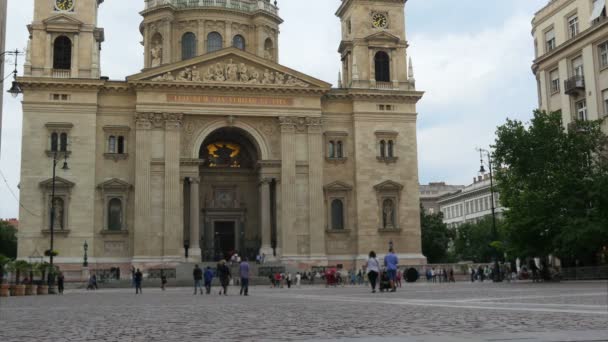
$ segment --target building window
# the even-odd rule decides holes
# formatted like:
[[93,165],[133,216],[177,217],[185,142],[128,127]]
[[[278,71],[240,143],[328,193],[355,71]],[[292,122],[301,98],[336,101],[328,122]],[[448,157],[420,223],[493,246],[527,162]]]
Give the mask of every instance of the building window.
[[186,32],[182,37],[182,60],[184,60],[192,58],[196,56],[197,51],[197,43],[195,34],[191,32]]
[[338,141],[336,144],[336,150],[337,158],[342,158],[344,157],[343,150],[343,145],[342,141]]
[[125,140],[124,136],[117,136],[111,135],[108,139],[108,148],[107,153],[116,154],[123,154],[125,153],[124,148],[125,144]]
[[117,153],[120,154],[124,154],[125,152],[125,139],[123,136],[119,136],[118,138]]
[[387,53],[383,51],[380,51],[376,53],[374,60],[375,62],[375,78],[377,82],[390,82],[390,62],[389,57]]
[[330,141],[328,146],[329,148],[328,154],[329,158],[335,158],[336,156],[336,148],[335,143],[334,141]]
[[394,156],[394,144],[392,140],[389,140],[388,143],[388,151],[387,155],[389,158],[393,158]]
[[273,42],[271,38],[267,38],[265,41],[264,46],[264,58],[271,60],[274,60],[274,46]]
[[386,156],[386,142],[383,140],[381,140],[380,143],[380,156],[381,158],[385,158]]
[[116,153],[116,138],[115,136],[111,136],[109,137],[108,146],[108,153]]
[[55,39],[53,49],[53,69],[67,70],[71,70],[72,46],[72,42],[67,36],[61,36]]
[[550,29],[549,31],[545,32],[546,50],[548,52],[549,52],[556,48],[556,44],[555,33],[554,29]]
[[601,19],[606,17],[606,4],[605,0],[594,0],[593,6],[593,10],[590,19],[593,25],[597,24],[601,22]]
[[60,152],[67,152],[68,142],[68,136],[66,132],[60,134]]
[[234,47],[241,50],[245,50],[245,41],[244,37],[240,35],[236,35],[233,39],[233,47]]
[[551,86],[551,94],[555,94],[560,92],[560,86],[559,71],[560,70],[556,69],[550,72]]
[[118,231],[122,230],[123,205],[121,199],[117,198],[113,198],[109,201],[108,208],[108,225],[107,230],[112,231]]
[[398,133],[390,131],[377,131],[376,134],[377,144],[379,152],[377,159],[384,162],[389,163],[396,162],[397,158],[396,152],[396,140]]
[[325,132],[325,142],[327,146],[327,160],[334,163],[339,162],[344,162],[346,158],[346,154],[344,148],[344,142],[347,137],[348,133],[346,132],[339,132]]
[[58,133],[54,132],[51,135],[51,146],[50,151],[55,152],[59,151],[58,150],[58,143],[59,137]]
[[207,52],[213,52],[219,50],[223,48],[223,43],[222,36],[217,32],[212,32],[208,34],[207,39]]
[[107,159],[111,159],[115,161],[128,158],[127,149],[127,139],[130,128],[127,126],[104,126],[103,129],[105,133],[106,144],[104,156]]
[[567,21],[568,21],[568,30],[569,38],[574,38],[579,32],[579,27],[578,16],[576,15],[572,15],[574,16],[569,17]]
[[582,77],[584,76],[584,70],[583,61],[582,57],[578,57],[572,60],[572,68],[573,76],[577,76]]
[[607,89],[602,92],[603,102],[603,107],[604,105],[603,112],[604,116],[608,115],[608,89]]
[[334,199],[331,204],[331,214],[332,222],[331,226],[333,230],[343,230],[344,228],[344,206],[342,200],[338,199]]
[[584,98],[583,100],[577,101],[575,104],[575,109],[577,116],[577,120],[583,121],[587,121],[587,112],[586,101]]
[[598,46],[599,60],[600,68],[604,68],[608,67],[608,42],[604,42],[606,43],[603,43]]

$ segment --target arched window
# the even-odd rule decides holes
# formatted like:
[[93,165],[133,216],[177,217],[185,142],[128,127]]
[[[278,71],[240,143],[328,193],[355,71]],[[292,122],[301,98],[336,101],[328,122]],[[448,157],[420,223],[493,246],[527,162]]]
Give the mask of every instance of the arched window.
[[111,136],[109,137],[108,146],[108,152],[111,153],[116,153],[116,138],[115,136]]
[[72,42],[67,36],[61,36],[56,38],[54,42],[53,53],[53,69],[71,70],[72,46]]
[[207,39],[207,53],[219,50],[223,48],[223,43],[222,36],[217,32],[212,32],[208,34]]
[[58,133],[55,132],[51,134],[51,151],[55,152],[58,151],[58,142],[59,136],[58,138]]
[[389,140],[388,145],[388,157],[390,158],[394,157],[394,144],[393,140]]
[[122,229],[122,202],[119,198],[114,198],[109,201],[108,208],[108,230],[114,231],[118,231]]
[[331,227],[335,230],[339,230],[344,229],[344,212],[343,203],[342,201],[338,199],[334,199],[331,204],[331,217],[332,223]]
[[330,141],[329,144],[329,158],[334,158],[335,156],[335,143],[334,141]]
[[386,155],[386,142],[383,140],[381,140],[380,143],[380,157],[384,158]]
[[274,52],[274,45],[272,39],[268,38],[265,40],[264,49],[264,58],[271,60],[273,60]]
[[244,37],[240,35],[236,35],[233,39],[233,47],[237,48],[241,50],[245,50],[245,41]]
[[117,153],[122,154],[126,153],[125,152],[124,142],[124,138],[123,136],[119,136],[118,139],[117,149]]
[[381,51],[376,53],[375,58],[375,77],[376,81],[381,82],[390,82],[390,63],[388,53]]
[[184,60],[192,58],[196,56],[197,45],[196,38],[195,34],[191,32],[186,32],[182,37],[182,60]]
[[337,144],[337,158],[343,158],[343,146],[342,141],[338,141]]
[[60,151],[62,152],[66,152],[68,143],[67,133],[61,133],[60,136]]

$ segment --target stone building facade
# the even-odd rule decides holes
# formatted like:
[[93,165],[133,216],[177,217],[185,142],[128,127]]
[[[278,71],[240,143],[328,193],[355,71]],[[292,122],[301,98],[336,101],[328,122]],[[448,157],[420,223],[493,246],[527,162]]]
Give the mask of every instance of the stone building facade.
[[443,182],[432,182],[428,184],[421,184],[419,189],[421,205],[425,212],[429,214],[434,214],[440,212],[440,207],[438,201],[445,195],[456,192],[464,188],[464,186],[460,185],[450,185]]
[[564,125],[568,125],[577,120],[604,120],[603,129],[608,132],[608,93],[608,20],[606,16],[606,0],[550,0],[548,4],[537,12],[532,22],[536,56],[532,68],[537,79],[540,108],[549,111],[561,111]]
[[[342,23],[342,42],[339,48],[343,64],[340,86],[334,89],[329,84],[278,64],[279,54],[278,35],[281,22],[276,5],[266,0],[147,0],[140,27],[145,53],[144,70],[118,82],[100,76],[99,54],[105,31],[97,26],[97,12],[103,0],[36,0],[25,76],[19,79],[24,90],[23,146],[21,176],[21,199],[29,208],[20,214],[19,258],[48,250],[51,222],[58,254],[56,262],[70,268],[82,263],[83,243],[88,242],[89,262],[102,267],[118,265],[125,270],[132,265],[144,268],[222,258],[236,250],[250,257],[263,252],[268,259],[298,267],[361,263],[370,250],[385,252],[391,241],[406,264],[425,263],[421,250],[417,164],[416,104],[423,94],[415,89],[413,73],[406,62],[405,0],[344,0],[336,13]],[[53,158],[58,160],[55,196],[51,196]],[[66,160],[69,170],[60,168]]]

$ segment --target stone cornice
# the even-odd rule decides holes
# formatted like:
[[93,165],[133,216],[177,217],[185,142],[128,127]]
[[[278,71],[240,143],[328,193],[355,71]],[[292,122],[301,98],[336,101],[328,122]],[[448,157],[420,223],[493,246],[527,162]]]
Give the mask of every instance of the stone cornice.
[[235,84],[209,83],[197,83],[175,82],[136,81],[132,81],[128,83],[136,90],[163,89],[171,90],[182,89],[215,90],[219,90],[224,92],[229,91],[239,91],[241,92],[254,91],[258,93],[285,94],[305,94],[310,96],[315,95],[323,95],[329,92],[330,88],[313,88],[277,87],[270,85],[257,85]]
[[384,90],[368,89],[349,88],[347,89],[333,89],[329,92],[325,94],[324,99],[327,100],[381,100],[389,100],[411,102],[417,103],[423,96],[425,92],[417,91],[406,91],[394,90],[388,91]]
[[46,77],[18,77],[17,81],[24,90],[29,89],[72,89],[76,88],[80,90],[99,90],[103,87],[105,82],[104,80],[88,79],[62,79]]
[[[342,0],[342,3],[338,9],[335,14],[336,16],[341,17],[352,3],[359,1],[360,0]],[[405,4],[408,0],[383,0],[384,2]],[[365,0],[363,1],[367,2],[371,2],[373,1]]]

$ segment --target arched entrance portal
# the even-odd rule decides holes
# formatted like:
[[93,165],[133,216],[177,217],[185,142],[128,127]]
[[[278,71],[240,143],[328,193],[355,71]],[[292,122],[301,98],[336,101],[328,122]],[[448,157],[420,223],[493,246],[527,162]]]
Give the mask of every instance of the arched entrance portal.
[[202,242],[201,246],[203,260],[214,261],[224,258],[229,258],[236,250],[241,255],[254,259],[261,245],[260,230],[259,194],[258,188],[259,176],[256,168],[259,157],[258,148],[247,132],[239,128],[231,127],[225,127],[217,130],[208,135],[200,147],[199,158],[203,161],[200,170],[200,189],[203,223]]

